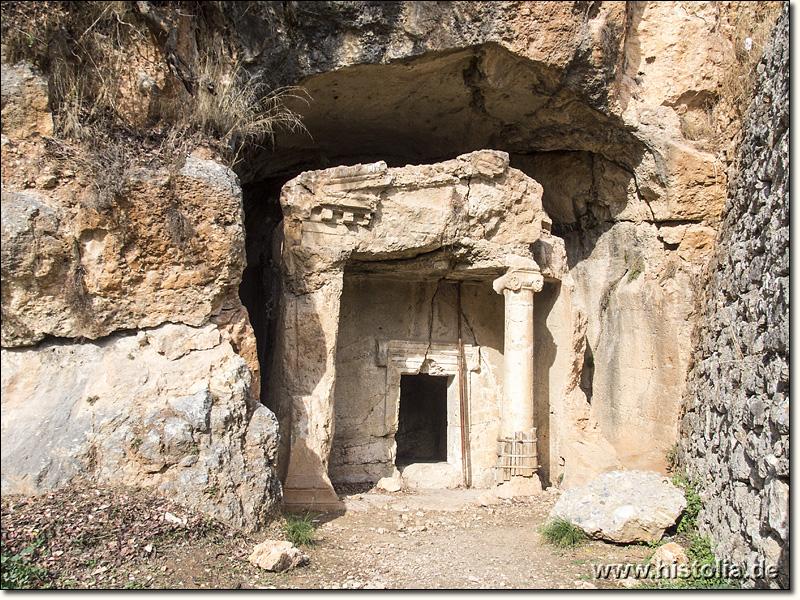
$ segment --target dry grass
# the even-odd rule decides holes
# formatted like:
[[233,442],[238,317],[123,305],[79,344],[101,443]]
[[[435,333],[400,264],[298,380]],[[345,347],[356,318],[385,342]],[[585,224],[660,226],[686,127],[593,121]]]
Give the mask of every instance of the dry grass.
[[279,130],[294,132],[305,130],[299,115],[285,107],[285,100],[290,99],[308,102],[310,98],[303,88],[292,86],[271,90],[261,76],[249,74],[240,60],[230,61],[223,59],[221,50],[209,54],[201,61],[198,76],[200,82],[191,111],[185,118],[185,124],[217,139],[237,157],[245,145],[259,145],[273,141],[275,132]]
[[[202,3],[169,3],[160,6],[156,21],[163,29],[154,28],[152,14],[145,14],[131,1],[107,2],[92,1],[86,2],[4,2],[2,16],[3,47],[6,61],[28,60],[48,76],[56,136],[81,143],[102,152],[115,142],[130,147],[133,141],[161,147],[155,153],[162,157],[173,157],[185,151],[185,140],[201,138],[212,144],[231,166],[238,160],[244,148],[271,143],[276,130],[304,131],[300,116],[285,107],[285,99],[309,100],[303,89],[292,87],[271,89],[261,76],[249,73],[242,62],[218,41],[200,39],[201,52],[178,51],[174,42],[178,19],[191,14],[194,23],[202,23]],[[197,28],[195,34],[199,39],[209,33]]]
[[736,57],[736,68],[729,72],[723,83],[722,96],[736,111],[737,116],[741,116],[748,107],[752,95],[757,72],[757,66],[768,41],[771,30],[775,23],[784,3],[780,1],[766,1],[762,2],[739,2],[733,13],[733,31],[731,36]]
[[730,3],[728,21],[730,28],[728,34],[734,47],[735,62],[722,80],[718,97],[706,98],[702,105],[708,117],[695,123],[683,122],[684,134],[689,139],[709,138],[716,142],[725,139],[731,140],[735,138],[740,128],[741,120],[751,101],[757,74],[757,67],[769,38],[770,33],[784,4],[780,1],[767,1],[751,2],[744,1]]

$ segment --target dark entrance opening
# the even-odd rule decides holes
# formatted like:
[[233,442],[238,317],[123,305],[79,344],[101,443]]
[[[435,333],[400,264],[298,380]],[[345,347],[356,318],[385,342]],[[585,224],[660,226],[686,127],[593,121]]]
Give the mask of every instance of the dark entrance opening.
[[442,462],[447,460],[447,392],[448,376],[416,375],[401,375],[401,387],[398,430],[395,437],[397,445],[396,465],[405,465],[416,462]]

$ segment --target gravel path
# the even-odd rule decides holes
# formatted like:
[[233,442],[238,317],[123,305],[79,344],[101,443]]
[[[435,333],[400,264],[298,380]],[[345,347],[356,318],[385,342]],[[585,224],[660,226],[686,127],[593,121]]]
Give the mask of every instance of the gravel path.
[[363,588],[367,589],[472,588],[478,589],[539,588],[570,589],[592,586],[618,588],[617,582],[593,580],[591,563],[611,563],[643,560],[653,551],[643,546],[621,546],[592,542],[573,550],[559,550],[542,542],[538,530],[559,496],[554,492],[519,500],[502,500],[497,504],[482,507],[477,501],[480,491],[438,490],[419,494],[384,494],[373,492],[344,497],[348,509],[342,514],[321,515],[317,544],[308,551],[312,563],[305,569],[273,577],[275,586],[310,588]]
[[620,588],[619,582],[593,579],[592,564],[644,561],[653,550],[645,546],[620,546],[594,541],[573,550],[559,550],[542,542],[538,531],[558,498],[557,492],[547,492],[526,499],[502,500],[487,506],[480,503],[481,490],[435,490],[415,493],[351,492],[342,495],[347,510],[312,516],[316,521],[316,544],[301,549],[311,558],[308,565],[280,575],[264,571],[247,561],[255,545],[266,539],[284,539],[283,519],[277,519],[261,532],[249,536],[147,490],[76,485],[39,497],[2,497],[2,540],[4,559],[14,560],[28,577],[22,587],[86,588],[251,589],[401,589]]

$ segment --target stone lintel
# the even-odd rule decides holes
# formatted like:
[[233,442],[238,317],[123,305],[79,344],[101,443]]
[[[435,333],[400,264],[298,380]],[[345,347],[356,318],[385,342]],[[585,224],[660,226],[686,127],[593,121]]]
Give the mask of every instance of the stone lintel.
[[[404,373],[412,372],[424,367],[426,362],[431,363],[435,370],[440,370],[447,373],[456,373],[458,362],[458,346],[454,343],[431,343],[415,341],[376,339],[376,365],[382,367],[392,366]],[[464,365],[468,371],[476,372],[479,368],[479,347],[465,343],[463,347],[464,357]]]

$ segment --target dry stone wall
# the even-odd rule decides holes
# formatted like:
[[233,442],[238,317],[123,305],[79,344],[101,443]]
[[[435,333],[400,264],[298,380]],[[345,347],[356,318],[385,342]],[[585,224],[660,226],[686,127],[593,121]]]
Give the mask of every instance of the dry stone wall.
[[777,577],[755,577],[750,583],[758,586],[789,587],[789,89],[789,15],[787,6],[773,32],[772,41],[761,60],[756,95],[748,111],[716,248],[703,301],[703,313],[695,341],[696,352],[689,378],[681,429],[681,461],[690,475],[699,479],[705,506],[698,521],[717,546],[717,555],[736,561],[777,567]]

